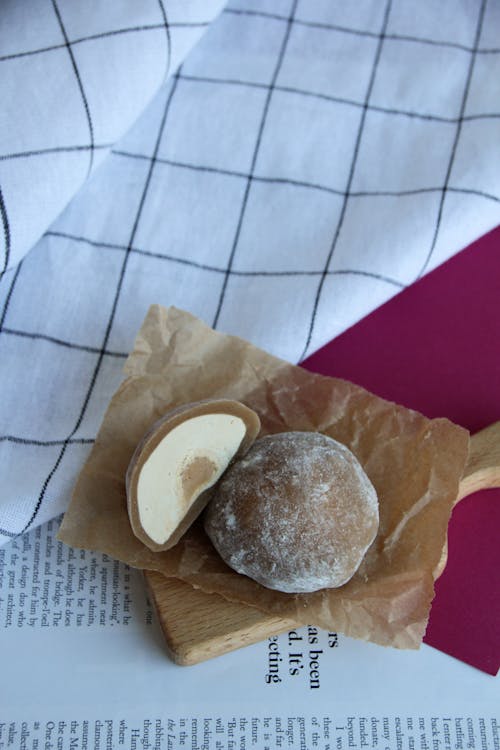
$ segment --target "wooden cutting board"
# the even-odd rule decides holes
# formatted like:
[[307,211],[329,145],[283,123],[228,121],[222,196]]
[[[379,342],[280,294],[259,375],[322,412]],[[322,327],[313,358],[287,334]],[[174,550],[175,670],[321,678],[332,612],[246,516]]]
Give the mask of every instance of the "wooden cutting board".
[[[264,613],[253,607],[228,601],[216,594],[207,594],[177,579],[167,578],[157,572],[145,571],[144,576],[164,634],[168,652],[175,662],[182,665],[191,665],[259,641],[271,636],[294,628],[298,623]],[[500,421],[472,436],[468,461],[460,486],[457,501],[481,489],[500,486]],[[438,567],[437,576],[441,573],[446,563],[447,551],[445,545],[441,562]]]

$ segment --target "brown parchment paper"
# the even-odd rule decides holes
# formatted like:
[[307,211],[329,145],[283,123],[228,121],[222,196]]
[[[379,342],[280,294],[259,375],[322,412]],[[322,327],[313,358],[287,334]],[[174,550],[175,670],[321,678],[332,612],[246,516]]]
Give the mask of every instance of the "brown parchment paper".
[[[424,634],[433,595],[434,576],[446,539],[448,520],[468,454],[468,432],[445,419],[430,420],[413,411],[384,400],[349,382],[310,373],[276,358],[238,338],[215,332],[190,314],[174,308],[166,309],[156,305],[150,308],[125,367],[126,378],[110,402],[92,451],[80,475],[58,537],[71,546],[100,551],[138,568],[155,570],[200,588],[272,613],[385,645],[407,648],[418,647]],[[173,549],[156,554],[148,549],[132,533],[126,509],[125,472],[139,439],[160,416],[178,404],[213,397],[239,399],[259,413],[263,434],[291,430],[318,430],[346,444],[357,456],[378,492],[380,507],[380,529],[358,572],[344,587],[307,594],[294,595],[271,591],[226,567],[204,533],[201,522],[197,522]]]

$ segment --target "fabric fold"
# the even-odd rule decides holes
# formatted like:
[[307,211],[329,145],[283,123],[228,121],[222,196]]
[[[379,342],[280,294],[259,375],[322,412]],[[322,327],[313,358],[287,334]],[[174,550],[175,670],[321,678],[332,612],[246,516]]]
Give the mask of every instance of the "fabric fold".
[[[0,85],[3,91],[0,215],[4,225],[5,252],[0,251],[0,300],[0,470],[4,479],[0,508],[0,540],[6,541],[65,510],[76,477],[90,450],[109,400],[122,379],[122,368],[150,304],[185,309],[216,329],[240,337],[288,362],[297,363],[500,222],[500,44],[500,6],[491,0],[453,4],[399,0],[334,3],[287,0],[231,1],[208,27],[223,2],[153,0],[143,4],[94,2],[91,10],[67,0],[3,4],[0,28]],[[186,366],[186,379],[198,377],[203,351]],[[43,231],[44,235],[16,267],[16,263]]]
[[64,0],[40,3],[2,3],[0,39],[0,84],[3,114],[0,124],[2,175],[1,205],[4,228],[4,248],[1,271],[15,266],[39,239],[107,155],[110,149],[126,132],[144,110],[167,78],[172,75],[224,5],[224,0],[183,3],[173,0],[157,0],[137,5],[123,0],[113,3],[94,3],[91,8]]

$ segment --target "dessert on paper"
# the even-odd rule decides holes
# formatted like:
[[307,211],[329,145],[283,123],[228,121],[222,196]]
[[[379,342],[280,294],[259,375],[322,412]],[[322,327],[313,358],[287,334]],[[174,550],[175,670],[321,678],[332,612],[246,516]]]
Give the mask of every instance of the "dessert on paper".
[[[73,546],[100,550],[135,567],[162,573],[209,593],[218,593],[228,600],[245,603],[270,614],[340,632],[380,644],[406,648],[418,647],[424,634],[433,595],[434,576],[445,544],[448,521],[468,455],[469,433],[445,419],[430,420],[413,411],[384,400],[349,382],[313,374],[276,358],[238,338],[216,332],[191,315],[177,309],[152,306],[147,315],[125,367],[126,378],[110,402],[93,449],[81,473],[60,531],[60,539]],[[198,519],[172,549],[153,552],[134,535],[128,518],[125,482],[126,470],[140,440],[158,419],[179,405],[206,399],[227,399],[240,401],[259,415],[262,436],[292,431],[321,433],[347,446],[359,462],[379,496],[379,531],[351,580],[339,588],[294,594],[271,590],[229,568],[215,550]]]

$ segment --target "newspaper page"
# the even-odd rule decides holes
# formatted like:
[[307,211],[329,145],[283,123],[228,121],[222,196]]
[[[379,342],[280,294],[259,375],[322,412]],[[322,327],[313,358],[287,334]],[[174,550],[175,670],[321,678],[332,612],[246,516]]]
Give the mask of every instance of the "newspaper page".
[[[136,748],[141,749],[231,750],[285,748],[333,750],[500,750],[500,681],[425,645],[418,652],[387,649],[308,626],[271,637],[260,643],[191,667],[176,666],[166,655],[160,629],[147,597],[141,573],[98,553],[69,548],[55,539],[60,519],[56,519],[0,548],[0,651],[2,679],[0,685],[0,748],[20,748],[28,750]],[[471,638],[481,638],[481,633],[470,633]]]

